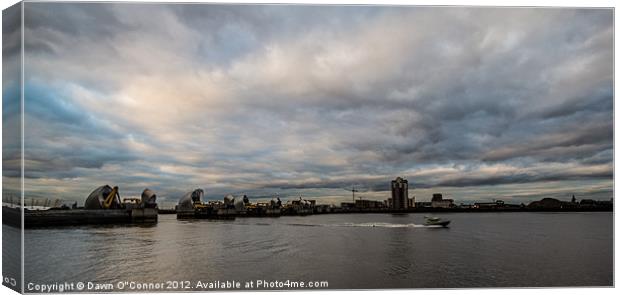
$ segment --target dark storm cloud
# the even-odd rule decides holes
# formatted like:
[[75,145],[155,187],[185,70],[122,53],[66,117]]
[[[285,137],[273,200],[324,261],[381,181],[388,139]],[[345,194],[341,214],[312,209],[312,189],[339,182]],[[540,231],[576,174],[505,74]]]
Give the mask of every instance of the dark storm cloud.
[[[171,197],[195,186],[219,194],[241,191],[269,195],[271,190],[295,193],[305,190],[330,194],[353,185],[384,192],[391,178],[405,175],[416,188],[449,187],[482,187],[567,181],[578,182],[595,181],[611,185],[613,139],[612,10],[598,9],[483,8],[309,6],[87,4],[28,3],[27,8],[27,80],[44,86],[30,89],[27,116],[33,118],[30,131],[31,179],[78,179],[117,181],[136,191],[140,186],[154,187]],[[73,191],[85,192],[84,184],[72,183]]]

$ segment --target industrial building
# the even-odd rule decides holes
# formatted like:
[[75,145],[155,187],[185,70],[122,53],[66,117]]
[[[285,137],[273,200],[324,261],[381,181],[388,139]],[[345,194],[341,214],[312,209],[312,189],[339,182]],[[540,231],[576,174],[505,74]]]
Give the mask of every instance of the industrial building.
[[363,209],[367,209],[384,208],[385,206],[384,202],[372,200],[356,200],[355,203],[355,208]]
[[451,208],[455,206],[453,200],[451,199],[443,199],[443,198],[442,194],[438,193],[436,193],[432,195],[431,206],[433,208]]

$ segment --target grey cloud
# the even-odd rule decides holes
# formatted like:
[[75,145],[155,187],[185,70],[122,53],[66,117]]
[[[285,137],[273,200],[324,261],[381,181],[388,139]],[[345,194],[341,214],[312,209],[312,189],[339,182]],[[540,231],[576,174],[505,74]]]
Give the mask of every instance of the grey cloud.
[[471,178],[466,176],[462,178],[438,182],[436,185],[444,187],[458,187],[481,186],[489,186],[503,184],[523,184],[548,181],[564,181],[590,179],[594,179],[598,178],[605,179],[610,179],[614,176],[612,171],[599,171],[592,173],[574,173],[570,171],[560,171],[550,175],[534,175],[527,173],[508,175],[501,175],[497,176],[487,175],[482,178]]
[[[123,168],[116,178],[132,188],[148,183],[171,197],[195,186],[204,186],[216,194],[243,191],[269,196],[270,191],[287,192],[335,190],[357,184],[375,191],[385,191],[387,181],[399,175],[408,176],[415,187],[475,187],[567,181],[612,179],[612,169],[598,167],[612,162],[608,151],[613,150],[611,40],[612,11],[603,9],[488,8],[207,5],[67,4],[31,3],[27,29],[35,43],[28,43],[30,80],[50,85],[50,89],[78,97],[33,97],[28,112],[39,117],[30,130],[33,141],[30,157],[38,164],[29,176],[39,178],[87,177],[114,180],[114,174],[100,171]],[[528,172],[508,174],[480,172],[484,165],[517,167]],[[576,172],[536,170],[539,164],[573,163]],[[467,167],[449,175],[421,173],[437,167]],[[68,142],[49,149],[45,145],[56,137]],[[109,144],[104,148],[97,144],[98,138]],[[71,147],[82,139],[84,148]]]
[[[572,147],[580,147],[585,146],[590,150],[596,152],[608,149],[612,146],[613,128],[611,121],[597,123],[592,123],[576,122],[570,126],[574,128],[554,132],[550,134],[545,133],[524,142],[522,141],[513,145],[503,147],[492,150],[485,154],[482,159],[489,161],[495,161],[526,156],[542,155],[548,157],[553,155],[545,152],[550,151],[553,153],[553,149]],[[561,161],[563,156],[573,157],[576,155],[564,154],[556,154],[555,160]]]
[[[97,3],[26,3],[23,13],[27,16],[24,20],[25,27],[29,30],[43,29],[49,32],[55,32],[85,39],[93,41],[99,39],[112,37],[123,31],[133,29],[128,25],[114,13],[114,9],[118,4]],[[123,9],[138,12],[146,10],[148,8],[129,5],[124,5]],[[58,54],[58,52],[49,52],[54,53]]]
[[3,67],[5,72],[16,72],[15,70],[7,71],[6,64],[14,66],[14,64],[18,58],[21,50],[21,6],[17,5],[14,5],[2,11],[2,32],[3,46],[2,50],[3,58]]

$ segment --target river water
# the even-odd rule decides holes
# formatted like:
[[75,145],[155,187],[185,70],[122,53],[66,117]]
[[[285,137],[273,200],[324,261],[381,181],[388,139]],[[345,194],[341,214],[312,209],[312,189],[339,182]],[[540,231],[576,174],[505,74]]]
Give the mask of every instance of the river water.
[[239,218],[227,221],[192,220],[188,221],[177,220],[174,215],[161,215],[158,224],[151,226],[91,226],[60,228],[27,229],[25,233],[25,283],[91,282],[116,284],[122,282],[152,283],[170,281],[188,281],[193,289],[196,282],[233,281],[244,282],[260,280],[279,281],[327,282],[330,289],[500,287],[603,286],[613,285],[613,213],[452,213],[439,216],[453,221],[448,229],[423,227],[424,214],[341,214],[270,218]]

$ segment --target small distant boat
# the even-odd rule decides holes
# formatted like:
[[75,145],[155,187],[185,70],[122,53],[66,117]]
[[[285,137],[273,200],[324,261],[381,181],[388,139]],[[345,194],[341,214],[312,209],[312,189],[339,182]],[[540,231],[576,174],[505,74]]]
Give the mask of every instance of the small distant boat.
[[448,225],[451,221],[449,220],[442,220],[441,218],[435,217],[431,217],[425,216],[426,222],[425,220],[425,225],[428,226],[435,226],[439,225],[440,226],[447,227]]

